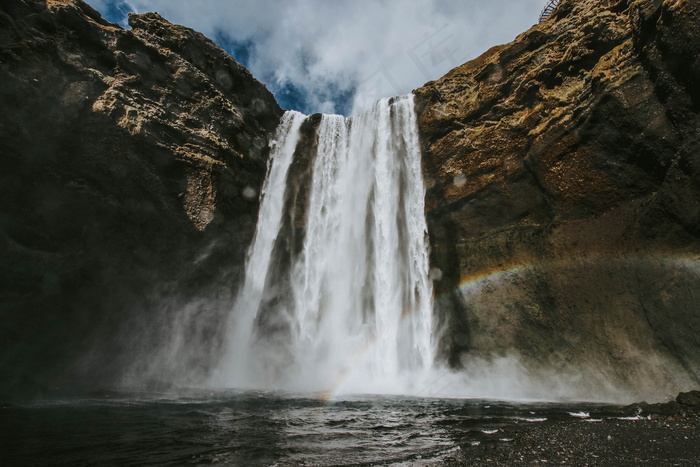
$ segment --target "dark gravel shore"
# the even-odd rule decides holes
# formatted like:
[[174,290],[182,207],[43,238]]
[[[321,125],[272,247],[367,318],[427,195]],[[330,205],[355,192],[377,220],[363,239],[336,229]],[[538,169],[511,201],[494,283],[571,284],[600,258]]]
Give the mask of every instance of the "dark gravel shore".
[[460,466],[475,466],[488,465],[503,466],[526,465],[545,465],[550,464],[580,466],[596,465],[609,466],[637,465],[670,466],[700,466],[700,414],[685,414],[672,416],[650,416],[635,420],[605,419],[600,421],[578,420],[520,424],[503,428],[493,435],[494,441],[475,445],[469,444],[462,446],[460,452],[445,460],[447,465]]

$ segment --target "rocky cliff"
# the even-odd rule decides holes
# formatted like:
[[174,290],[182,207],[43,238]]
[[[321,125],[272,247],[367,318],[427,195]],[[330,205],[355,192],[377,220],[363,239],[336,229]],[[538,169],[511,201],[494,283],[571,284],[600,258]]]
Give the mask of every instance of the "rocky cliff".
[[[138,374],[140,380],[172,380],[178,372],[204,372],[217,345],[229,292],[241,271],[257,218],[259,192],[265,175],[269,140],[282,112],[270,92],[246,70],[198,32],[171,24],[154,13],[130,16],[131,31],[107,22],[82,0],[6,0],[0,4],[0,256],[0,387],[28,393],[66,385],[128,383],[128,374]],[[198,299],[207,297],[206,308]]]
[[[436,309],[441,331],[440,354],[451,366],[491,381],[522,385],[520,392],[582,397],[662,398],[700,384],[700,249],[700,38],[697,31],[700,0],[562,0],[555,14],[508,44],[495,48],[415,91],[423,151]],[[7,0],[0,5],[0,381],[1,391],[30,395],[64,387],[198,380],[217,357],[223,325],[254,229],[270,140],[282,112],[270,93],[242,67],[199,33],[169,23],[155,13],[130,16],[131,31],[105,21],[82,0]],[[301,229],[317,118],[303,128],[303,145],[290,172],[296,178],[286,221],[290,230]]]
[[520,372],[555,388],[562,383],[592,397],[621,394],[662,399],[677,390],[697,385],[700,377],[700,157],[700,2],[693,0],[562,0],[554,15],[506,45],[499,46],[415,91],[419,108],[433,265],[436,269],[436,307],[445,328],[441,351],[454,367],[497,366],[498,361],[515,361]]

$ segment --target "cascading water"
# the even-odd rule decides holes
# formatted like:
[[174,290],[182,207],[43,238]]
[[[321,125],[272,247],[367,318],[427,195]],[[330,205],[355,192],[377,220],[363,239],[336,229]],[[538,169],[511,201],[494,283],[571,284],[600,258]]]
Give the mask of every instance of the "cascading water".
[[[349,119],[336,115],[323,115],[317,130],[317,145],[302,226],[285,226],[290,194],[289,168],[293,163],[305,117],[297,112],[285,113],[272,146],[271,163],[263,194],[256,236],[249,252],[245,281],[233,311],[228,334],[230,339],[220,374],[227,386],[290,390],[372,392],[406,392],[417,374],[429,372],[433,362],[431,284],[428,278],[427,232],[424,214],[424,194],[416,120],[412,97],[379,100],[367,113]],[[302,231],[302,243],[287,238]]]

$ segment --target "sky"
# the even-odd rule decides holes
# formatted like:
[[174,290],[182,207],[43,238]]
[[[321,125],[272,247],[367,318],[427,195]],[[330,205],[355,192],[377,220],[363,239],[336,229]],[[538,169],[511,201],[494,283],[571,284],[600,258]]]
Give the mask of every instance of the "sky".
[[355,115],[380,98],[407,94],[429,81],[437,79],[453,68],[478,56],[492,46],[509,42],[536,22],[547,0],[86,0],[108,20],[126,26],[127,13],[156,11],[170,22],[190,27],[204,34],[252,72],[254,76],[271,90],[283,108],[309,114],[317,112]]

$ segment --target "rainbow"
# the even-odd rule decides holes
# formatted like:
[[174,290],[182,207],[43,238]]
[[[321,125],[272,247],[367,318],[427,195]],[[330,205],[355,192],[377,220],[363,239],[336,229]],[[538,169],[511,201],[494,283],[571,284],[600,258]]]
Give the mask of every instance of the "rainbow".
[[564,268],[568,266],[574,266],[578,267],[597,264],[607,264],[628,267],[651,266],[656,265],[668,268],[683,269],[700,275],[700,254],[642,254],[638,253],[610,255],[611,254],[600,254],[531,262],[512,263],[506,266],[500,266],[468,276],[462,279],[456,289],[443,294],[439,297],[434,297],[433,302],[438,302],[452,296],[456,292],[466,296],[471,292],[487,285],[510,279],[527,272],[554,267]]
[[[683,270],[700,276],[700,255],[691,253],[681,254],[645,254],[634,253],[630,254],[599,254],[539,261],[514,263],[489,269],[466,277],[461,280],[457,288],[438,297],[433,297],[433,303],[450,298],[455,293],[461,294],[465,298],[472,293],[476,293],[480,288],[491,285],[496,285],[500,282],[512,279],[520,275],[544,268],[553,267],[579,267],[589,265],[607,264],[625,267],[656,266]],[[340,371],[330,386],[320,394],[319,399],[328,402],[336,400],[348,376],[352,374],[354,367],[359,364],[374,345],[374,340],[368,340],[349,360],[349,364]],[[406,310],[402,315],[402,320],[410,314],[410,310]]]

